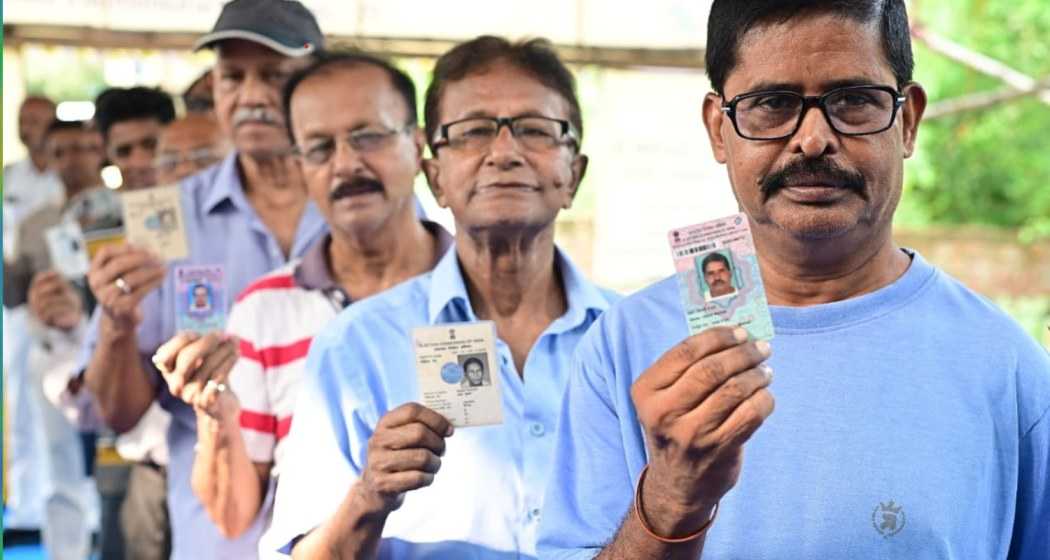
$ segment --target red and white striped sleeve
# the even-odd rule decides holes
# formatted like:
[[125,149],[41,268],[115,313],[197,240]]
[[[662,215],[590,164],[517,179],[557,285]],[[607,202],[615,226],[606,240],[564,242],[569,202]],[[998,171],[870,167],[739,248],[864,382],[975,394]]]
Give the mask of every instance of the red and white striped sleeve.
[[255,463],[273,463],[276,443],[276,415],[269,396],[267,366],[259,350],[264,341],[263,325],[271,320],[262,306],[263,301],[256,296],[260,291],[261,284],[269,284],[274,277],[268,276],[253,283],[239,296],[228,317],[227,332],[238,338],[240,355],[229,376],[227,384],[240,401],[241,411],[240,422],[249,457]]

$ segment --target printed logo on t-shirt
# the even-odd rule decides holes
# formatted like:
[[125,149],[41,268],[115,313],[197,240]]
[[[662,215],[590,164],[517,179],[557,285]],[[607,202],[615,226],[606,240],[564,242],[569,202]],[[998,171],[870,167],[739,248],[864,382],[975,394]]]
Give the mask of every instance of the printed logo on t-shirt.
[[881,503],[873,510],[872,517],[872,524],[876,531],[886,538],[892,537],[901,531],[905,525],[906,519],[902,506],[896,504],[891,500],[887,503]]

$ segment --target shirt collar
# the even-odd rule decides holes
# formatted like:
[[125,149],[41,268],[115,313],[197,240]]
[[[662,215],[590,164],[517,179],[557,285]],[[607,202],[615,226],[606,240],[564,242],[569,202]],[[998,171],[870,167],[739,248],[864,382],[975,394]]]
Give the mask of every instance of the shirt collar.
[[236,204],[244,199],[243,186],[238,167],[238,154],[234,151],[229,154],[220,163],[210,187],[204,206],[205,212],[210,214],[223,203],[227,201]]
[[[609,299],[591,282],[582,273],[561,249],[555,246],[555,264],[559,267],[568,305],[565,314],[550,325],[546,331],[554,334],[570,330],[586,322],[609,307]],[[455,247],[453,246],[438,263],[432,273],[428,307],[428,319],[430,324],[436,324],[446,308],[453,307],[453,317],[467,321],[474,321],[478,320],[471,306]]]
[[[330,232],[312,245],[303,256],[293,270],[293,277],[296,285],[307,290],[320,290],[326,293],[339,293],[344,306],[350,304],[350,298],[332,276],[327,259],[327,249],[331,240]],[[453,238],[440,224],[427,220],[420,220],[426,230],[436,237],[438,242],[438,254],[443,254],[452,244]]]

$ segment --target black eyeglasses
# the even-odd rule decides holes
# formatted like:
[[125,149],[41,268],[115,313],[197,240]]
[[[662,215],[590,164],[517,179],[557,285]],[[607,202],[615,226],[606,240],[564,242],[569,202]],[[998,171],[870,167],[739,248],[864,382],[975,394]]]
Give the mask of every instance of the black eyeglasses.
[[519,116],[510,118],[482,117],[473,117],[445,124],[439,127],[439,134],[433,144],[434,151],[442,147],[474,153],[487,151],[503,126],[507,127],[515,139],[526,149],[532,151],[542,151],[564,144],[566,140],[576,145],[577,139],[569,121],[539,116]]
[[722,109],[730,118],[738,135],[749,140],[777,140],[790,137],[797,132],[809,108],[818,106],[832,129],[841,135],[856,136],[879,133],[891,128],[897,112],[906,99],[903,93],[892,87],[872,85],[859,85],[833,89],[819,96],[806,96],[790,91],[761,91],[742,94],[723,104]]

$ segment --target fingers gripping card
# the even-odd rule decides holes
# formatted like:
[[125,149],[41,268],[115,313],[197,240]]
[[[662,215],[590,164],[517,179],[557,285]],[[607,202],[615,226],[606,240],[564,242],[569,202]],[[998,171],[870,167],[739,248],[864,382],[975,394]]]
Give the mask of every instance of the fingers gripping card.
[[222,267],[218,265],[206,266],[179,266],[174,269],[176,284],[176,330],[181,331],[191,331],[203,334],[210,332],[224,330],[225,326],[226,292]]
[[694,334],[712,327],[723,325],[741,326],[747,330],[752,338],[770,340],[774,334],[773,327],[753,240],[746,216],[742,213],[696,225],[673,230],[668,234],[690,334]]
[[481,322],[448,324],[413,329],[413,343],[421,393],[421,403],[446,417],[456,427],[482,426],[502,423],[500,378],[495,347],[495,326],[490,320]]
[[186,258],[189,254],[179,188],[178,184],[131,191],[122,195],[125,229],[127,242],[138,247],[149,250],[166,261],[176,260]]

